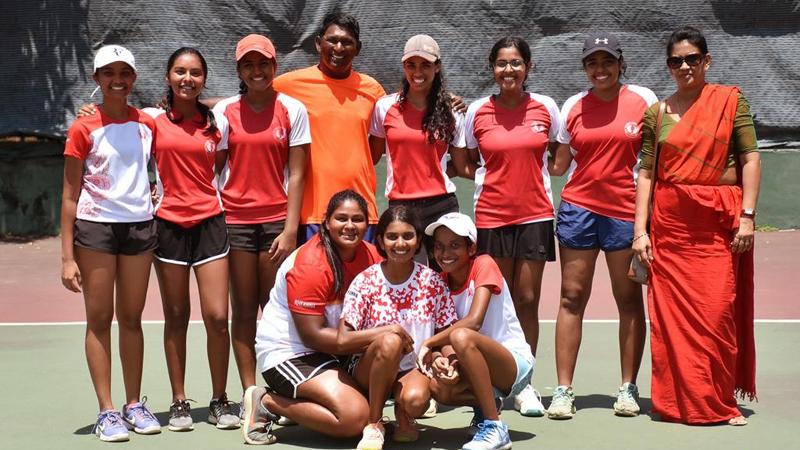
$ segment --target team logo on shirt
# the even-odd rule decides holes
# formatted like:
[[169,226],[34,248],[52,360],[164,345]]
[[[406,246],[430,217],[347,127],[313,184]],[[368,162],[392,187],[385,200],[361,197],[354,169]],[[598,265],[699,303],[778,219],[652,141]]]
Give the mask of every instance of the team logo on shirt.
[[283,127],[277,127],[273,129],[273,135],[277,141],[282,142],[286,141],[287,133],[285,128]]
[[548,125],[540,121],[533,121],[531,125],[531,128],[534,133],[544,133],[548,131]]
[[209,139],[210,140],[205,141],[204,148],[207,153],[213,153],[216,149],[216,145],[214,141]]
[[631,121],[624,124],[624,131],[627,137],[635,138],[639,136],[641,130],[641,126],[637,122]]

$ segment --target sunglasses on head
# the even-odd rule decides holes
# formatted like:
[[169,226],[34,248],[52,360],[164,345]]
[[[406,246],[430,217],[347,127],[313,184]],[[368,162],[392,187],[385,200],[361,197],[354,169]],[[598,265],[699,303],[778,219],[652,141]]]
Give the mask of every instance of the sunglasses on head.
[[698,65],[704,60],[704,55],[697,53],[693,53],[683,57],[673,56],[667,57],[666,62],[667,66],[671,69],[678,69],[683,65],[684,61],[688,66],[693,67]]

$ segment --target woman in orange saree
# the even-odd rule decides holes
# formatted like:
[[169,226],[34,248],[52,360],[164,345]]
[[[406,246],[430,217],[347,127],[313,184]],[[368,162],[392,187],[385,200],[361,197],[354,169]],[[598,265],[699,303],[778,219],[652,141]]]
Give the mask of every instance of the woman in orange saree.
[[[705,39],[699,30],[687,26],[672,33],[667,46],[667,64],[678,88],[666,101],[666,110],[659,130],[655,130],[658,104],[645,112],[641,161],[638,179],[633,249],[635,254],[650,270],[648,305],[651,324],[652,388],[653,412],[666,421],[699,424],[727,422],[733,426],[747,423],[738,408],[736,396],[755,398],[755,350],[753,334],[753,244],[755,211],[760,181],[760,163],[753,123],[748,104],[738,88],[706,83],[705,74],[711,63]],[[658,132],[659,152],[654,162],[652,146]],[[651,207],[651,183],[655,183]]]

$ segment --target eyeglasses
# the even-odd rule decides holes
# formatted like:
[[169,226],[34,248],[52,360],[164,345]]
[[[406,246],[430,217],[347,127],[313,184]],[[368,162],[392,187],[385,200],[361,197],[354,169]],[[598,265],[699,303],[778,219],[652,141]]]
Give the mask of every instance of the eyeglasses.
[[517,70],[522,69],[525,65],[525,61],[518,59],[514,59],[510,61],[506,60],[497,60],[493,63],[493,67],[500,69],[504,69],[510,65],[512,69]]
[[698,53],[694,53],[681,57],[675,56],[671,56],[666,59],[666,65],[671,69],[678,69],[683,66],[684,61],[689,67],[694,67],[700,64],[704,60],[704,56]]

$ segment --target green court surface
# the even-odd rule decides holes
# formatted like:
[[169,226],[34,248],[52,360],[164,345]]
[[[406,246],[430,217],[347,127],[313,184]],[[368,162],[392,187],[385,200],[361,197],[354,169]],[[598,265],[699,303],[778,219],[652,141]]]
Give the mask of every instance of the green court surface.
[[[800,372],[800,322],[757,322],[759,401],[742,405],[750,424],[744,427],[716,426],[688,426],[654,421],[649,415],[649,353],[645,354],[639,382],[644,414],[635,418],[617,418],[611,411],[619,370],[615,322],[585,323],[583,342],[575,379],[578,413],[574,419],[566,421],[522,417],[507,404],[501,418],[508,423],[515,449],[786,449],[799,447],[797,418]],[[119,444],[102,443],[91,434],[96,404],[83,354],[84,327],[80,324],[7,326],[0,327],[0,360],[2,364],[0,395],[4,404],[0,412],[0,449],[62,449],[105,448],[156,449],[216,449],[245,448],[239,431],[221,431],[204,422],[210,387],[204,347],[204,328],[199,324],[190,325],[187,394],[198,401],[194,406],[195,431],[176,434],[164,428],[162,434],[153,436],[131,435],[131,442]],[[444,409],[437,417],[418,421],[423,430],[420,441],[414,444],[387,443],[385,449],[458,449],[466,440],[465,428],[471,416],[467,408]],[[149,323],[144,325],[146,355],[142,394],[149,396],[148,404],[165,424],[170,394],[161,340],[162,324]],[[277,427],[275,433],[279,440],[271,449],[354,449],[357,440],[334,440],[299,427]],[[542,335],[534,381],[548,405],[555,382],[553,338],[554,324],[542,323]],[[124,399],[119,362],[115,360],[113,384],[114,399],[120,403]],[[227,392],[233,400],[241,395],[232,359]],[[385,411],[391,417],[391,407]]]

